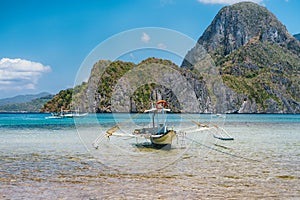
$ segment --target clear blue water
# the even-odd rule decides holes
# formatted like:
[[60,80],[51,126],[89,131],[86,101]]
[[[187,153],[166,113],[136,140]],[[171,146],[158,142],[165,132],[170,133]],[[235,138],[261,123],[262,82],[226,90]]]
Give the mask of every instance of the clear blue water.
[[[35,114],[37,113],[29,114],[22,114],[0,113],[0,128],[6,128],[31,127],[36,127],[41,128],[51,126],[70,126],[70,127],[74,126],[74,119],[70,118],[58,119],[47,119],[45,118],[51,114]],[[225,122],[230,123],[234,122],[237,123],[241,123],[245,122],[252,123],[254,122],[259,123],[300,123],[300,114],[241,114],[237,115],[233,114],[231,115],[226,115],[226,119]],[[137,114],[115,114],[107,113],[105,114],[91,114],[87,117],[81,118],[79,123],[86,124],[94,124],[98,123],[105,124],[113,124],[117,122],[121,122],[127,120],[129,116],[133,117]],[[198,118],[206,122],[211,120],[212,115],[208,114],[191,114],[187,117]],[[184,121],[188,119],[186,119],[177,114],[168,114],[168,121],[173,122]],[[149,116],[145,114],[141,114],[133,121],[140,122],[145,122],[149,121]],[[95,122],[95,117],[97,119]]]
[[[105,138],[104,134],[106,130],[117,122],[126,124],[129,117],[138,126],[145,126],[149,120],[149,115],[121,114],[98,114],[76,119],[45,119],[51,114],[11,114],[1,113],[0,118],[0,199],[151,199],[181,199],[185,198],[192,199],[205,198],[222,199],[239,199],[243,198],[258,199],[295,199],[300,198],[300,115],[272,114],[255,115],[257,114],[226,115],[226,118],[219,118],[213,115],[186,115],[168,114],[168,121],[175,129],[190,125],[188,119],[208,123],[216,123],[226,129],[235,140],[230,142],[216,140],[208,134],[194,135],[193,139],[199,141],[190,144],[185,148],[175,148],[170,151],[165,151],[137,148],[134,144],[141,141],[128,138]],[[102,147],[97,150],[89,148],[91,141],[103,134]],[[133,128],[124,125],[120,131],[126,132]],[[162,163],[168,163],[162,167]],[[137,173],[142,171],[147,173]]]

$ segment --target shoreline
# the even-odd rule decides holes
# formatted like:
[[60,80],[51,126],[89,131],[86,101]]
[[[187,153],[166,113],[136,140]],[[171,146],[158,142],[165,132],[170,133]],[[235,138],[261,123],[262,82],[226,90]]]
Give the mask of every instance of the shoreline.
[[[262,113],[224,113],[225,114],[219,113],[182,113],[170,112],[167,114],[178,114],[176,115],[185,114],[193,114],[210,115],[248,115],[299,115],[300,113]],[[50,114],[53,112],[43,112],[25,111],[0,111],[0,114]],[[143,112],[90,112],[87,114],[139,114],[137,113],[143,114]],[[82,113],[84,113],[83,111]]]

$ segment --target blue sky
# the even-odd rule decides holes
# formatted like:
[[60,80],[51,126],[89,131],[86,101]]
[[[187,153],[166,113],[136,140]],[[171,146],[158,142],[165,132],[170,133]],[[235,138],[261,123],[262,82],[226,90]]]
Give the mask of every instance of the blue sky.
[[[1,0],[0,25],[0,98],[10,97],[20,94],[31,94],[45,91],[55,94],[60,90],[74,86],[74,80],[81,64],[93,49],[102,42],[119,33],[133,29],[147,27],[158,27],[175,30],[195,40],[199,38],[217,13],[222,7],[240,1],[238,0],[132,0],[89,1],[77,0],[26,0]],[[299,19],[300,1],[296,0],[253,0],[268,8],[285,25],[291,34],[300,33]],[[178,63],[180,58],[173,61]],[[145,42],[148,37],[144,35]]]

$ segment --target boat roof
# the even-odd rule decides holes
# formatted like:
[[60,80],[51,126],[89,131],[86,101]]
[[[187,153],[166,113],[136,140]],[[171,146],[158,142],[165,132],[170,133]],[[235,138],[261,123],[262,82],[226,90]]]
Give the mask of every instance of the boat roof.
[[[148,110],[143,111],[145,112],[143,113],[153,112],[158,110],[162,110],[163,109],[152,108]],[[170,112],[172,110],[168,109],[163,108],[164,111]]]

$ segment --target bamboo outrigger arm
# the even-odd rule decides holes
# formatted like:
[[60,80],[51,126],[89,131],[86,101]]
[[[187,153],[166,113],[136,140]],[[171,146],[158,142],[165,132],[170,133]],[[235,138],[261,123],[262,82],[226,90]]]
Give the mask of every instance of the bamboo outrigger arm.
[[197,122],[193,120],[190,121],[195,124],[199,127],[209,128],[210,127],[206,124],[203,124],[199,122]]
[[110,136],[115,132],[121,128],[117,125],[114,126],[106,131],[106,135],[109,137]]

